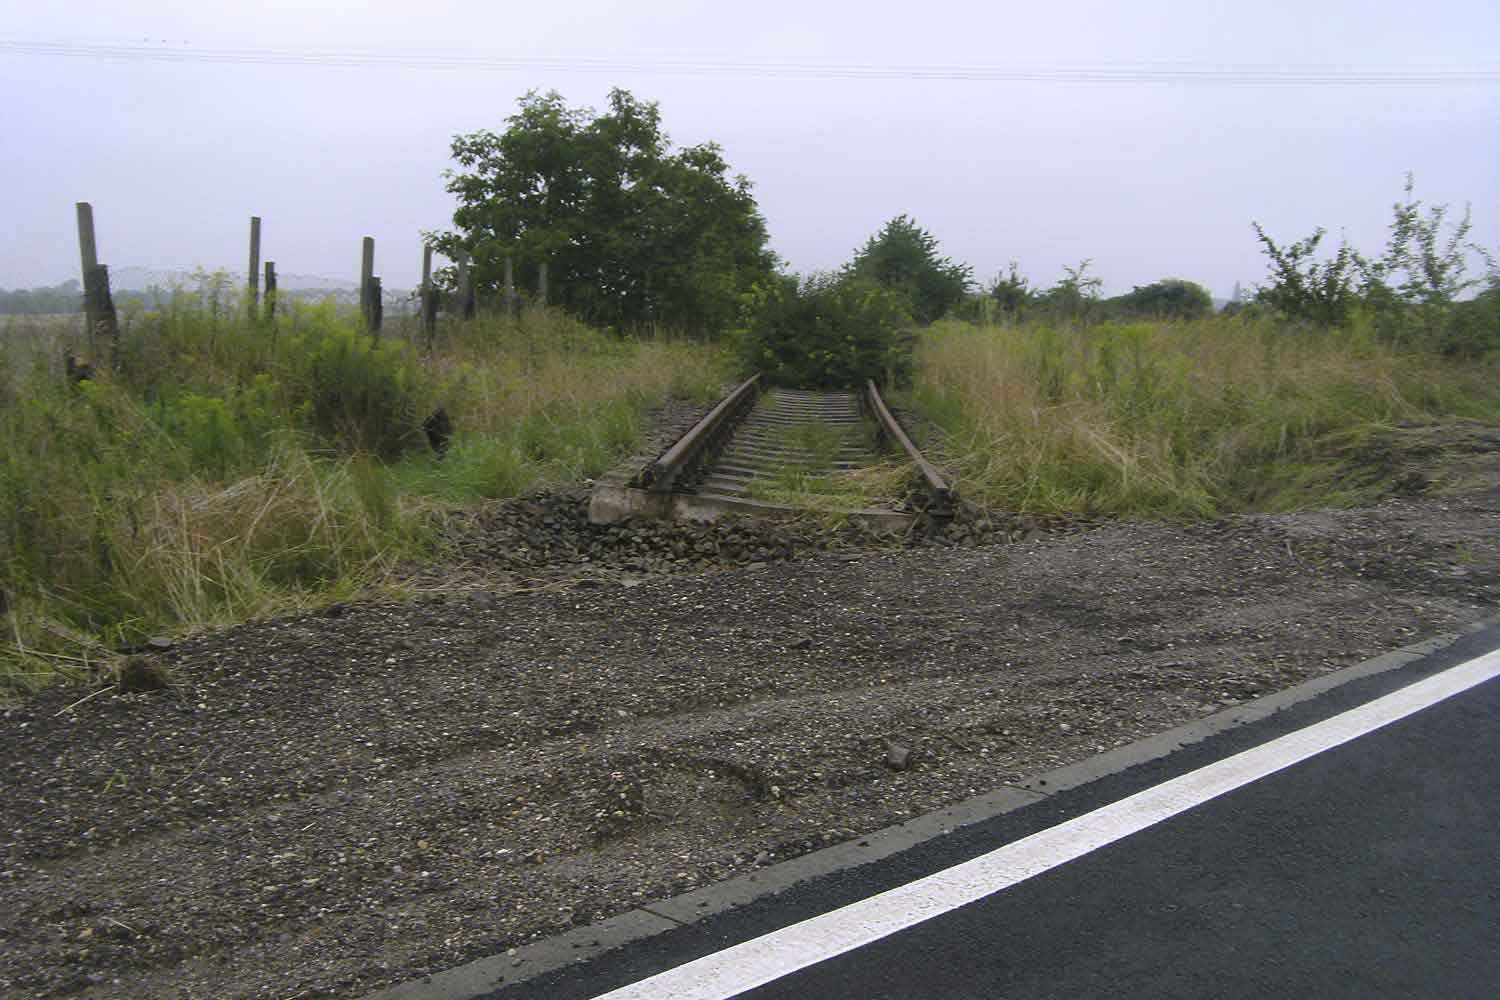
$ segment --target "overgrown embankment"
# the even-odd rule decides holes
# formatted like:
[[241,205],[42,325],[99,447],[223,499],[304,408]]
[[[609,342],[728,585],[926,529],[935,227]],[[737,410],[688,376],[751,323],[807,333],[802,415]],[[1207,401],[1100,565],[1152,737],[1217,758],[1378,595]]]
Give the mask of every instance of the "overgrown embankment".
[[1458,360],[1396,344],[1356,331],[1319,331],[1291,324],[1220,317],[1195,321],[1074,326],[1062,322],[983,327],[947,321],[922,335],[911,405],[936,433],[927,447],[956,476],[967,499],[1023,514],[1064,517],[1080,515],[1211,516],[1233,511],[1271,511],[1372,500],[1415,485],[1391,453],[1402,426],[1461,420],[1500,421],[1500,359]]
[[[448,326],[430,355],[389,332],[379,343],[331,307],[293,309],[270,325],[241,319],[239,312],[184,296],[159,313],[130,316],[116,348],[70,377],[65,357],[90,354],[69,323],[12,321],[0,341],[0,687],[26,686],[65,673],[87,674],[96,660],[153,634],[241,621],[378,585],[400,561],[435,545],[429,513],[445,503],[504,497],[597,474],[640,443],[650,410],[672,395],[707,400],[719,389],[723,363],[717,351],[701,345],[611,338],[548,311]],[[428,420],[441,408],[452,430],[441,456],[432,449],[447,429]]]

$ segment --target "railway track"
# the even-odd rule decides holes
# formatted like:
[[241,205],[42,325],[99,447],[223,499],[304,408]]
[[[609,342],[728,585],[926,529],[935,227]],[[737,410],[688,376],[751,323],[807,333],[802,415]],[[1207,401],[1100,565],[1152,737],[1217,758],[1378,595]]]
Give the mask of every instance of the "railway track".
[[[955,493],[938,470],[917,449],[871,381],[861,389],[828,391],[764,387],[758,375],[737,387],[658,457],[638,462],[599,481],[590,500],[590,519],[596,523],[613,523],[630,518],[714,520],[727,513],[786,515],[814,509],[842,514],[895,530],[906,530],[917,517],[941,521],[953,516]],[[872,497],[859,487],[870,480],[889,481],[893,472],[904,481],[896,496]]]

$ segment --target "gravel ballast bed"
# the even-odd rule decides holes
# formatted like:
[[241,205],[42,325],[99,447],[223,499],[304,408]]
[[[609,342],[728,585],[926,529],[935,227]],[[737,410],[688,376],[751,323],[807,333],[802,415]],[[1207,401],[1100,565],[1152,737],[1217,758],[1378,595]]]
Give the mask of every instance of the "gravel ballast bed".
[[[859,537],[729,525],[698,531],[685,558],[664,542],[601,535],[578,525],[577,498],[544,498],[471,521],[463,571],[489,587],[398,604],[351,605],[185,641],[157,658],[174,680],[166,690],[102,694],[69,708],[89,690],[55,689],[0,713],[0,994],[21,997],[354,997],[884,826],[1480,618],[1500,600],[1500,493],[1491,487],[1453,496],[1394,500],[1366,510],[1236,518],[1208,526],[1117,523],[1078,533],[1031,532],[1013,525],[963,529],[970,539],[1021,541],[965,547],[883,548]],[[517,554],[516,532],[541,531],[537,553]]]

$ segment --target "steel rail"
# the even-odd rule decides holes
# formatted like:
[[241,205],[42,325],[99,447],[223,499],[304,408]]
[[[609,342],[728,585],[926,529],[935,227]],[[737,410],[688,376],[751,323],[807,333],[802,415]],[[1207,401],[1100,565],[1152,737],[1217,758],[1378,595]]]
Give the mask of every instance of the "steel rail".
[[685,473],[700,464],[705,455],[721,442],[726,431],[732,428],[736,418],[742,414],[749,404],[753,404],[760,391],[760,374],[748,379],[727,396],[664,453],[645,467],[640,476],[640,485],[654,492],[663,493],[670,492]]
[[937,469],[923,456],[888,408],[873,380],[866,380],[865,399],[880,431],[889,438],[897,442],[916,466],[923,480],[930,498],[930,503],[927,512],[930,516],[951,517],[955,512],[956,494]]

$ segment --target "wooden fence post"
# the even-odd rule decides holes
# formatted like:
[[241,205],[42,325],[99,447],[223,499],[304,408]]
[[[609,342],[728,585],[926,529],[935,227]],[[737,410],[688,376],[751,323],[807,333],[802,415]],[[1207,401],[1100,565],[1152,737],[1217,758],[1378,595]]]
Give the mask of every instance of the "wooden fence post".
[[467,252],[461,251],[456,262],[458,272],[457,277],[457,290],[460,312],[464,319],[473,319],[476,313],[476,301],[469,269],[469,257]]
[[540,263],[538,269],[538,280],[537,291],[538,303],[545,308],[548,302],[548,261],[544,259]]
[[112,301],[107,266],[97,265],[89,273],[85,281],[85,311],[92,319],[92,328],[90,332],[91,347],[98,348],[97,340],[101,337],[109,339],[112,354],[118,330],[116,314]]
[[92,311],[92,301],[88,294],[93,269],[98,266],[97,252],[91,203],[80,202],[76,204],[77,224],[81,264],[81,276],[84,288],[84,304],[86,327],[91,342],[95,335],[95,325],[97,318]]
[[100,335],[110,338],[112,344],[117,331],[116,316],[110,292],[107,268],[98,264],[97,248],[91,203],[79,202],[76,206],[84,296],[84,310],[91,347],[97,350],[97,340]]
[[437,296],[432,284],[431,276],[433,251],[431,246],[424,245],[423,251],[422,274],[420,297],[422,320],[428,352],[432,350],[435,337],[437,312]]
[[266,261],[264,265],[264,319],[269,324],[274,320],[276,308],[277,276],[274,262]]
[[374,339],[378,340],[380,336],[383,317],[383,300],[380,276],[373,276],[369,279],[368,290],[368,299],[366,305],[367,324]]
[[372,286],[376,280],[373,273],[374,257],[374,238],[367,236],[363,238],[360,289],[360,307],[367,328],[378,337],[379,331],[379,320],[376,314],[379,298],[378,293],[372,295]]
[[255,317],[259,300],[259,288],[261,220],[259,216],[251,216],[250,221],[250,238],[248,272],[248,291],[249,295],[248,310],[251,319]]

